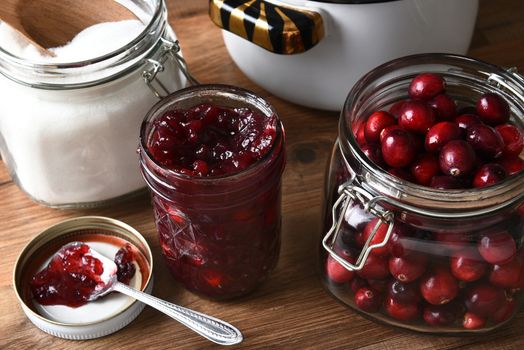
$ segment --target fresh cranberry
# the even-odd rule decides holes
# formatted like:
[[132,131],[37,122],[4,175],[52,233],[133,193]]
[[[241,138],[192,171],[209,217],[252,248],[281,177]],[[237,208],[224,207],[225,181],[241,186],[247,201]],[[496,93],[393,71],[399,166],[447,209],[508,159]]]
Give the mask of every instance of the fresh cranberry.
[[502,124],[504,125],[499,125],[495,128],[501,136],[504,142],[504,146],[503,155],[508,157],[515,156],[519,156],[522,151],[524,147],[524,138],[521,131],[515,126],[510,124]]
[[524,266],[522,254],[516,257],[509,262],[505,264],[501,265],[493,265],[492,269],[489,275],[489,280],[491,284],[501,287],[506,288],[519,288],[521,282],[524,277]]
[[431,326],[440,327],[451,325],[455,321],[457,317],[457,305],[453,303],[449,303],[444,305],[433,305],[429,304],[424,307],[423,314],[423,318],[426,323]]
[[504,148],[504,142],[501,136],[496,129],[484,124],[474,124],[467,129],[467,133],[466,137],[469,144],[470,143],[476,151],[485,157],[489,159],[495,159],[501,156],[503,152]]
[[462,114],[460,115],[454,119],[454,122],[458,125],[461,130],[465,132],[468,128],[475,124],[478,124],[482,122],[478,116],[474,114]]
[[433,188],[442,189],[460,189],[464,187],[463,183],[460,180],[453,176],[434,176],[431,180],[431,181],[429,186]]
[[503,303],[494,313],[490,318],[496,324],[501,323],[511,318],[516,311],[517,306],[517,302],[515,299],[506,297],[506,299]]
[[361,149],[364,154],[372,161],[377,165],[382,167],[386,164],[385,163],[383,159],[380,146],[378,146],[375,144],[368,144],[361,146]]
[[524,160],[517,156],[513,157],[508,157],[504,156],[496,160],[498,161],[496,162],[503,166],[506,171],[508,176],[510,176],[514,175],[518,173],[524,169]]
[[464,176],[470,173],[475,166],[476,158],[475,152],[470,144],[461,140],[453,140],[444,145],[440,153],[439,160],[441,171],[445,174],[458,177],[459,176]]
[[398,124],[403,128],[409,131],[419,134],[424,134],[435,124],[436,118],[436,114],[434,109],[426,103],[422,101],[418,101],[409,101],[405,102],[401,110],[401,113],[399,117]]
[[95,291],[105,287],[105,283],[101,277],[104,271],[103,263],[98,259],[93,257],[87,244],[78,242],[73,242],[61,248],[52,258],[48,265],[42,270],[34,275],[30,283],[31,292],[38,303],[44,305],[64,305],[72,307],[78,307],[87,303]]
[[435,97],[429,101],[429,105],[435,109],[437,113],[437,118],[440,120],[452,120],[456,115],[456,105],[454,100],[449,96],[445,94],[440,94]]
[[503,166],[499,164],[495,163],[488,163],[480,167],[475,174],[473,180],[473,186],[477,188],[485,187],[490,186],[503,181],[507,177],[507,173]]
[[419,318],[421,313],[421,309],[420,304],[412,302],[404,304],[397,302],[394,298],[387,296],[384,303],[384,308],[388,315],[396,319],[403,321],[410,321],[415,320]]
[[456,123],[452,122],[440,122],[431,127],[426,135],[425,140],[425,149],[429,152],[437,152],[441,150],[444,145],[453,140],[458,140],[462,138],[462,132],[460,128]]
[[480,255],[476,249],[464,249],[453,254],[450,261],[450,266],[452,274],[458,279],[462,281],[470,282],[475,281],[481,278],[485,273],[487,269],[487,265]]
[[444,92],[446,85],[444,79],[440,75],[433,73],[423,73],[416,76],[412,81],[409,87],[409,96],[414,99],[419,99],[428,100]]
[[482,95],[477,102],[477,112],[483,122],[490,125],[497,125],[507,123],[509,119],[510,113],[509,105],[500,95],[493,93],[487,93]]
[[125,284],[128,284],[135,274],[136,268],[133,262],[135,259],[132,246],[128,242],[123,247],[118,250],[115,256],[114,261],[117,266],[117,280]]
[[456,297],[459,290],[459,286],[457,281],[447,269],[441,268],[436,268],[424,276],[423,276],[420,282],[420,291],[425,300],[431,304],[436,305],[440,305],[448,303]]
[[432,239],[442,244],[449,250],[454,253],[467,249],[470,245],[470,236],[464,233],[450,232],[442,231],[444,232],[432,232]]
[[376,291],[381,293],[385,292],[388,286],[388,283],[389,281],[385,279],[371,279],[367,280],[369,287]]
[[409,172],[402,168],[389,168],[388,171],[388,173],[396,177],[409,182],[415,182],[415,180],[410,172]]
[[463,323],[463,327],[470,330],[480,329],[486,326],[486,319],[483,318],[475,314],[470,312],[466,312],[464,316]]
[[365,135],[365,124],[361,124],[356,130],[355,133],[355,137],[359,146],[364,146],[367,142]]
[[413,235],[413,231],[409,225],[396,221],[395,221],[390,239],[389,248],[390,254],[394,257],[402,257],[411,254],[409,243],[409,238]]
[[391,257],[389,260],[389,270],[392,276],[398,280],[404,283],[408,283],[416,280],[425,272],[427,264],[427,258],[423,255],[410,255],[403,257]]
[[394,116],[387,112],[383,111],[377,111],[370,115],[365,125],[365,137],[368,142],[379,142],[380,138],[380,134],[384,128],[396,124],[396,120]]
[[403,283],[397,280],[392,280],[388,285],[387,289],[388,295],[396,301],[403,304],[412,303],[418,303],[422,300],[418,286],[416,283],[408,283],[410,284]]
[[407,131],[401,128],[389,128],[384,130],[381,147],[383,158],[386,163],[391,167],[400,168],[407,166],[414,160],[416,153],[414,140],[412,135]]
[[351,280],[350,285],[350,289],[355,293],[360,289],[368,286],[368,282],[364,279],[359,277],[360,276],[356,276]]
[[505,231],[496,231],[483,235],[478,243],[478,249],[481,256],[488,262],[492,264],[504,264],[510,262],[516,254],[516,244],[512,236]]
[[427,153],[420,156],[412,163],[411,168],[411,173],[417,184],[428,186],[431,182],[432,178],[437,175],[440,171],[439,163],[436,157],[432,154]]
[[382,300],[380,293],[370,288],[364,287],[358,290],[355,294],[354,300],[358,308],[366,312],[371,312],[369,313],[377,312],[380,308]]
[[392,105],[391,106],[388,111],[390,114],[397,118],[400,116],[401,110],[403,105],[405,101],[403,100],[399,101],[398,101]]
[[465,304],[468,310],[473,313],[480,316],[486,317],[490,316],[496,312],[500,306],[504,304],[505,298],[505,293],[503,289],[485,283],[483,284],[473,285],[466,290],[465,297]]
[[[334,282],[340,284],[345,283],[351,280],[354,275],[354,271],[352,271],[347,269],[337,261],[330,255],[329,255],[326,262],[326,272],[329,279]],[[349,262],[354,262],[354,260],[348,251],[340,251],[338,255],[342,257]]]
[[[384,223],[378,218],[374,218],[374,219],[367,223],[361,235],[357,234],[356,240],[362,247],[366,243],[374,229],[376,225],[380,222],[380,224],[375,234],[371,240],[370,245],[378,244],[383,242],[386,236],[388,229],[388,224]],[[388,254],[389,249],[388,245],[385,246],[380,248],[376,248],[371,251],[373,255],[374,254],[383,256]]]
[[386,278],[389,276],[388,259],[384,257],[374,254],[370,254],[367,258],[362,269],[356,272],[360,277],[369,280],[374,280],[372,279],[378,280]]

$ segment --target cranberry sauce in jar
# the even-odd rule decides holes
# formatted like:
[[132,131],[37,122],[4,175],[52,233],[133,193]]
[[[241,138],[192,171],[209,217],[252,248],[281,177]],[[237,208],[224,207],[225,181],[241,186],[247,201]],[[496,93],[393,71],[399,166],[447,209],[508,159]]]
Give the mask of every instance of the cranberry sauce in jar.
[[353,309],[384,323],[423,332],[440,333],[486,332],[502,326],[514,317],[524,302],[524,164],[522,156],[524,124],[524,86],[522,78],[510,71],[465,57],[449,55],[429,54],[404,57],[380,66],[363,77],[350,92],[341,116],[339,138],[334,147],[326,181],[324,230],[320,244],[320,265],[323,282],[330,293]]
[[147,115],[141,130],[140,156],[141,170],[151,192],[156,223],[165,260],[174,277],[190,291],[215,299],[229,299],[248,293],[257,287],[277,264],[280,249],[281,201],[281,176],[285,166],[284,131],[276,113],[267,102],[246,90],[223,85],[201,85],[179,91],[160,101]]

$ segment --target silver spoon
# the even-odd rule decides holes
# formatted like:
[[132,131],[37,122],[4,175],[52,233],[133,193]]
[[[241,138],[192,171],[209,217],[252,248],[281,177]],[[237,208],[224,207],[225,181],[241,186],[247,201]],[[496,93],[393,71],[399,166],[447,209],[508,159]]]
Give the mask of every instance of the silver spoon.
[[[243,338],[242,334],[237,328],[226,322],[221,320],[160,299],[130,287],[117,281],[117,267],[115,263],[101,254],[90,248],[89,254],[101,261],[104,267],[104,271],[101,277],[104,283],[103,287],[94,291],[92,295],[89,297],[89,301],[93,301],[113,291],[115,291],[125,294],[150,306],[178,321],[187,327],[211,341],[221,345],[233,345],[242,342]],[[73,244],[84,244],[79,242],[72,243]]]

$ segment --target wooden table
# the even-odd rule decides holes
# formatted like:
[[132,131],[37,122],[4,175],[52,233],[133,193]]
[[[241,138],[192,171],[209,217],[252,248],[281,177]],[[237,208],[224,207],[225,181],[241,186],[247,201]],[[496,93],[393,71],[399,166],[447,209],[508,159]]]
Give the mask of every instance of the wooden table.
[[[147,307],[132,324],[117,333],[97,340],[77,342],[58,339],[37,330],[24,315],[15,297],[11,282],[14,263],[23,246],[37,233],[49,226],[65,219],[85,215],[103,215],[125,221],[142,232],[152,247],[156,263],[154,295],[227,320],[240,328],[245,336],[245,341],[239,348],[329,349],[333,348],[348,349],[449,349],[453,348],[482,349],[524,349],[524,311],[510,325],[489,335],[460,338],[422,335],[398,330],[373,323],[348,310],[323,290],[316,272],[316,251],[320,222],[323,175],[329,152],[337,133],[338,114],[308,109],[285,102],[254,85],[233,64],[224,47],[220,32],[207,17],[207,0],[192,1],[170,0],[169,7],[172,22],[183,46],[185,55],[196,77],[203,82],[221,82],[249,88],[266,98],[276,107],[286,127],[289,159],[283,185],[283,242],[279,265],[268,282],[254,294],[240,300],[223,303],[206,301],[186,291],[174,283],[162,262],[149,199],[145,196],[133,202],[104,209],[63,211],[50,209],[34,204],[11,181],[4,167],[0,167],[0,349],[19,349],[36,348],[48,349],[71,348],[101,349],[124,348],[152,348],[203,349],[215,346],[162,314]],[[479,18],[470,55],[504,66],[515,66],[524,72],[524,3],[520,0],[482,0]]]

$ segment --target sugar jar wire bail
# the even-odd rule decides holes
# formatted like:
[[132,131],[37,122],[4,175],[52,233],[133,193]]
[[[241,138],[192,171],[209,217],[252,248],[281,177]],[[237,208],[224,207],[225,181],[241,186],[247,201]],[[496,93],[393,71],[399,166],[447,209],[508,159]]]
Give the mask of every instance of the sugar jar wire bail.
[[199,83],[190,72],[187,63],[180,53],[181,48],[178,40],[174,41],[164,38],[160,38],[160,44],[161,46],[158,54],[153,58],[146,59],[146,67],[142,74],[143,80],[157,98],[161,99],[167,96],[170,92],[165,86],[157,77],[158,73],[163,72],[165,68],[164,65],[168,59],[172,59],[187,79],[190,85],[198,85]]

